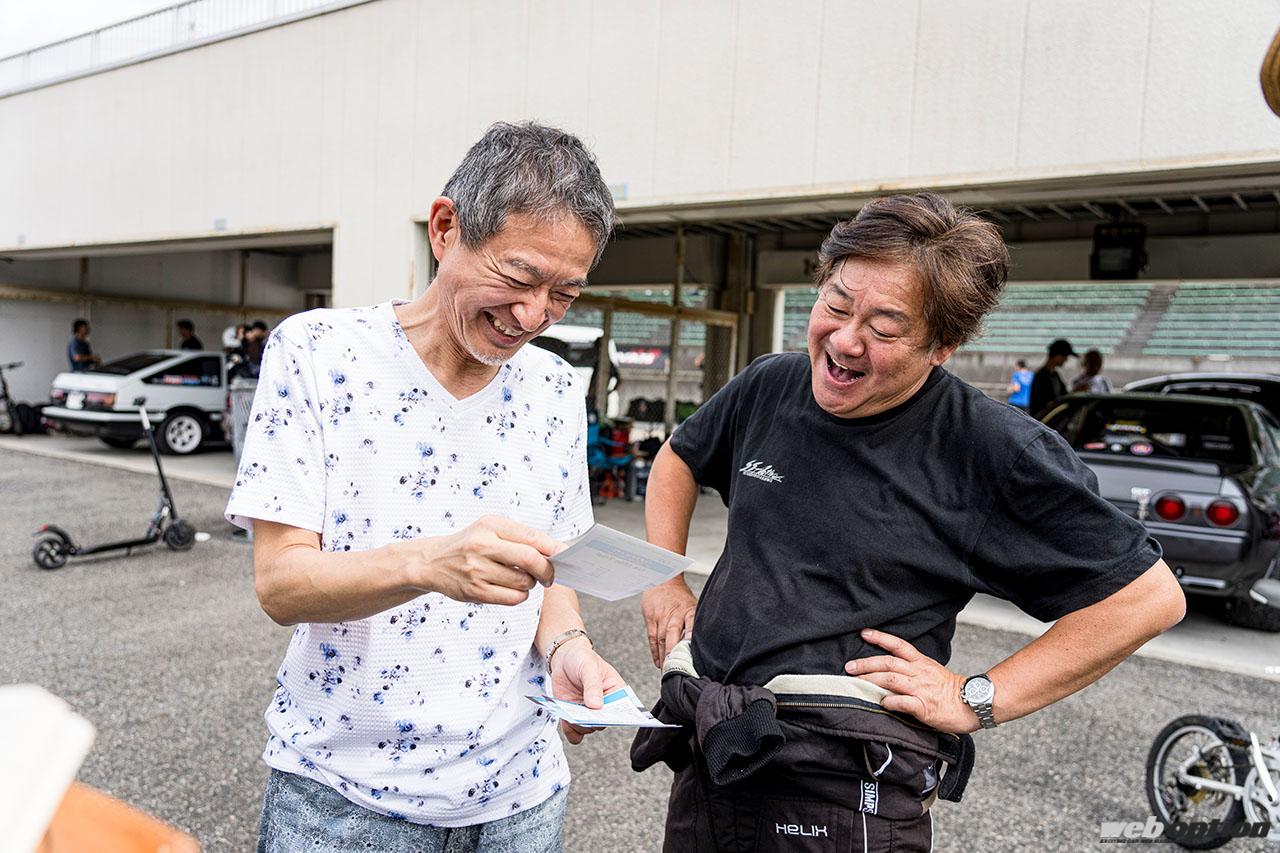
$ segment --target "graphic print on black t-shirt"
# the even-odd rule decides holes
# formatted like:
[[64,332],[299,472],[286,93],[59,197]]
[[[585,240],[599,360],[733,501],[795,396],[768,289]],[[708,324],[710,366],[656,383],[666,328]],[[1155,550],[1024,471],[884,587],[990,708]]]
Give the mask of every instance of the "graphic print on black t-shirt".
[[993,400],[938,367],[918,392],[901,406],[864,419],[841,419],[822,410],[812,398],[808,356],[783,353],[759,358],[680,426],[670,443],[701,484],[717,490],[730,510],[726,547],[702,594],[695,619],[694,660],[700,674],[733,684],[762,684],[779,673],[842,673],[844,661],[884,653],[860,641],[859,630],[871,626],[902,637],[939,662],[948,662],[956,615],[978,590],[1004,598],[1046,622],[1107,597],[1157,562],[1161,552],[1143,526],[1098,497],[1096,479],[1058,434],[1011,406]]

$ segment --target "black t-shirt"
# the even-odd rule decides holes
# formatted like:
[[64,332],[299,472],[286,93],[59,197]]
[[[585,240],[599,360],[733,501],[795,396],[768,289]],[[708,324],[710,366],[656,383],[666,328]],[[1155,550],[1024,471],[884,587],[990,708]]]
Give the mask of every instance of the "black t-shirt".
[[1030,392],[1028,411],[1031,415],[1038,415],[1054,401],[1068,393],[1065,384],[1056,370],[1043,365],[1033,376]]
[[1152,566],[1162,554],[1143,526],[1098,497],[1096,478],[1057,433],[1014,408],[991,399],[938,367],[912,399],[889,411],[862,419],[841,419],[822,410],[811,395],[809,359],[805,354],[780,354],[757,359],[678,428],[670,443],[701,484],[718,490],[729,509],[727,544],[699,600],[694,631],[694,663],[701,674],[731,684],[762,684],[779,673],[842,673],[845,661],[885,653],[861,641],[860,628],[873,627],[907,639],[923,653],[946,664],[957,615],[977,590],[1007,599],[1045,622],[1106,598]]
[[194,335],[192,335],[181,342],[178,349],[185,350],[203,350],[203,345],[201,340]]

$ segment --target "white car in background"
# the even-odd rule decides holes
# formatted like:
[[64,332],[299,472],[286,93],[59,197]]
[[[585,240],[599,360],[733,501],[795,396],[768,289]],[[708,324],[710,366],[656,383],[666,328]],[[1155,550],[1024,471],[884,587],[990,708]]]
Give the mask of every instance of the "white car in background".
[[111,447],[128,448],[144,435],[135,400],[143,397],[148,415],[157,426],[156,439],[161,452],[183,455],[195,452],[207,441],[223,439],[221,426],[226,398],[226,363],[222,352],[157,349],[132,354],[84,372],[67,372],[56,375],[50,395],[51,404],[43,409],[42,416],[56,428],[71,434],[96,436]]
[[[591,385],[597,358],[598,342],[603,333],[602,329],[594,327],[569,325],[552,325],[530,343],[551,352],[568,363],[582,379],[586,390],[586,396],[590,400],[595,393]],[[619,414],[620,401],[618,391],[617,348],[612,338],[609,342],[609,356],[611,364],[611,371],[605,416],[612,418]]]

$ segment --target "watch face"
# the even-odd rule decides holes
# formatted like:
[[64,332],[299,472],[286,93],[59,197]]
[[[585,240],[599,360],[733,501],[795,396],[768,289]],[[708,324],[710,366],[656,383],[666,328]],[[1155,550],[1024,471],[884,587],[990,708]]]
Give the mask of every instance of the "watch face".
[[984,677],[977,677],[969,680],[964,686],[963,695],[966,701],[975,704],[985,704],[992,700],[994,693],[994,686],[990,680]]

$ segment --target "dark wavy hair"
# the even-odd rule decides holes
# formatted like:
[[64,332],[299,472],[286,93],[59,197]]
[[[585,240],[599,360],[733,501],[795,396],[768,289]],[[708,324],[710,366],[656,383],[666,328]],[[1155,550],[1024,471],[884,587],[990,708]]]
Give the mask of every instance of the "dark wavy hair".
[[958,346],[979,335],[983,318],[996,306],[1008,276],[1009,252],[997,227],[966,208],[957,208],[937,193],[926,192],[912,195],[899,195],[868,201],[853,219],[838,223],[821,245],[815,279],[819,286],[825,284],[844,259],[853,258],[906,265],[917,273],[922,286],[925,319],[931,336],[930,346]]

